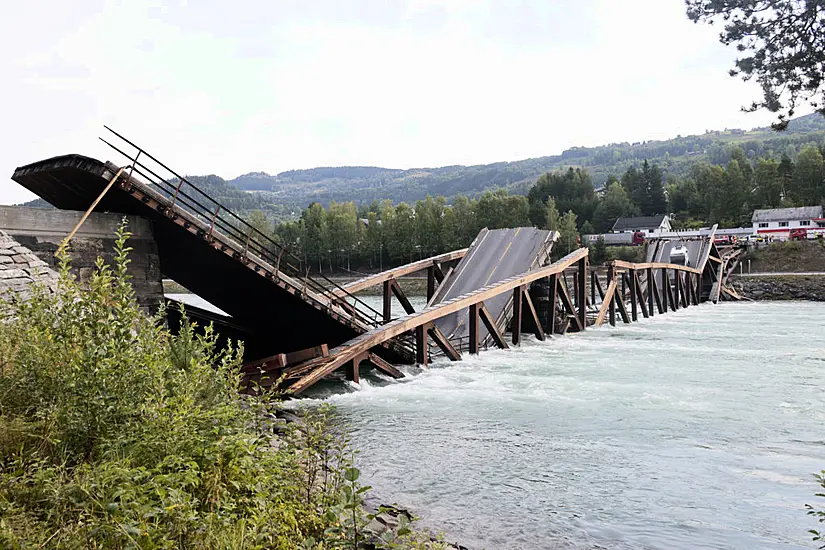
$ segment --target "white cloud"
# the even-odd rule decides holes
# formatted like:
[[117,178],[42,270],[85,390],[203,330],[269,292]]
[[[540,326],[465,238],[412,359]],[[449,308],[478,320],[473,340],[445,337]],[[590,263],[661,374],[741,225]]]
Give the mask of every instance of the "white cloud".
[[[756,95],[756,89],[726,76],[735,53],[716,43],[716,30],[689,23],[681,3],[656,0],[565,2],[446,1],[430,0],[354,2],[348,10],[335,0],[306,3],[243,2],[228,9],[224,3],[86,2],[49,13],[28,5],[16,18],[0,22],[0,68],[6,76],[0,111],[4,131],[0,172],[10,175],[15,166],[58,154],[78,152],[109,159],[111,155],[96,139],[105,124],[111,125],[184,173],[217,173],[226,177],[253,170],[278,171],[324,165],[365,164],[399,167],[495,162],[558,153],[569,146],[664,138],[726,127],[750,127],[769,123],[770,115],[743,115],[738,108]],[[14,183],[0,183],[0,204],[24,200],[29,196]]]

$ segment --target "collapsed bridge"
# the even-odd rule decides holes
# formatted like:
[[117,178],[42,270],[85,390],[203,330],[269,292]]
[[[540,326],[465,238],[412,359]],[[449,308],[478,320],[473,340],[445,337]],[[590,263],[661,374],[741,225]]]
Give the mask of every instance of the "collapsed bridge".
[[[504,332],[510,331],[516,345],[523,329],[539,337],[583,330],[590,324],[599,324],[630,300],[635,321],[637,299],[662,302],[675,308],[722,298],[725,279],[721,271],[724,261],[713,245],[712,234],[697,244],[691,267],[673,265],[652,256],[643,267],[617,262],[610,265],[604,292],[598,273],[587,266],[587,249],[578,249],[555,263],[549,263],[557,233],[530,228],[483,230],[469,247],[393,269],[341,286],[312,268],[133,142],[112,131],[105,141],[121,159],[121,165],[77,155],[64,155],[16,168],[12,179],[58,208],[70,210],[99,210],[139,216],[152,222],[162,273],[231,315],[232,333],[252,342],[244,369],[246,383],[265,388],[281,381],[297,395],[344,366],[350,379],[358,382],[360,364],[366,361],[393,378],[403,376],[395,364],[426,363],[442,355],[453,361],[491,346],[507,348]],[[427,307],[417,313],[397,283],[398,277],[427,271]],[[355,294],[376,284],[383,286],[383,307],[377,311]],[[403,305],[403,317],[392,316],[393,296]],[[444,270],[447,263],[457,261],[457,266]],[[648,274],[639,280],[638,271]],[[653,314],[652,306],[643,312]]]

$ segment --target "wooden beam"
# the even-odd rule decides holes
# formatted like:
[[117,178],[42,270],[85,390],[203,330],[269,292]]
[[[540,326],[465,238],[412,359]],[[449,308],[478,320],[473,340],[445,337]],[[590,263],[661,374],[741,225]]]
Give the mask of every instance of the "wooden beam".
[[587,325],[587,288],[586,288],[588,264],[588,257],[586,256],[578,260],[578,309],[578,318],[581,330],[585,330]]
[[247,362],[242,365],[241,370],[242,373],[257,373],[261,371],[270,371],[279,369],[285,367],[287,364],[287,358],[285,354],[275,354],[275,355],[260,359]]
[[435,293],[436,286],[435,271],[434,269],[435,263],[427,268],[427,284],[426,297],[428,302],[432,297]]
[[541,341],[545,341],[545,334],[542,328],[538,315],[531,297],[529,291],[525,291],[523,294],[523,298],[531,317],[533,321],[534,333],[537,339]]
[[[593,271],[595,285],[599,294],[600,297],[603,301],[605,298],[605,291],[602,286],[599,278],[597,272]],[[595,301],[594,299],[594,303],[595,305]]]
[[678,310],[678,305],[674,298],[673,289],[666,269],[665,272],[665,278],[666,282],[665,287],[667,299],[669,301],[671,309],[674,311]]
[[560,278],[558,282],[559,297],[563,307],[569,315],[574,317],[576,326],[578,331],[584,330],[582,326],[573,303],[568,293],[566,286]]
[[614,299],[618,306],[618,310],[622,319],[625,324],[629,324],[631,322],[629,314],[627,309],[622,298],[619,293],[614,293]]
[[434,260],[432,267],[434,275],[436,280],[439,284],[443,282],[445,278],[445,275],[442,270],[440,263]]
[[367,360],[380,370],[392,377],[397,378],[403,378],[404,374],[394,366],[373,352],[367,352]]
[[364,358],[364,353],[353,358],[349,363],[347,367],[347,371],[346,375],[347,379],[357,384],[360,384],[360,364]]
[[610,283],[616,283],[613,293],[610,295],[610,299],[608,302],[608,319],[611,326],[615,326],[615,297],[618,292],[618,282],[616,276],[615,263],[611,262],[608,268],[607,276]]
[[390,283],[392,291],[404,309],[407,314],[415,313],[415,310],[409,301],[400,287],[397,280],[391,278]]
[[428,268],[434,263],[439,263],[459,259],[466,255],[468,249],[465,248],[428,258],[376,274],[368,276],[345,285],[343,287],[333,290],[332,293],[339,297],[354,293],[380,284],[390,279],[398,278],[418,272]]
[[429,334],[433,339],[433,340],[451,361],[457,361],[461,360],[461,355],[453,346],[443,333],[434,323],[429,329]]
[[474,354],[479,354],[479,304],[473,304],[469,306],[469,324],[468,328],[469,332],[469,353]]
[[590,271],[590,276],[591,282],[590,287],[591,303],[595,305],[596,301],[596,286],[598,279],[597,273],[595,269]]
[[505,339],[498,326],[483,302],[479,304],[479,316],[496,344],[500,349],[509,349]]
[[424,367],[428,364],[427,333],[427,325],[420,325],[415,327],[416,353],[416,362]]
[[663,307],[663,297],[664,287],[662,286],[660,287],[656,280],[655,276],[655,272],[651,269],[652,279],[652,287],[657,308],[660,314],[667,312],[666,311],[666,301]]
[[692,268],[692,267],[660,262],[636,263],[628,262],[620,260],[615,260],[612,262],[617,268],[628,269],[645,269],[649,268],[656,269],[664,268],[688,272],[698,273],[702,271],[697,268]]
[[654,314],[654,293],[656,286],[652,268],[647,268],[645,271],[646,275],[647,289],[648,294],[647,299],[647,306],[649,315],[651,318]]
[[682,283],[679,271],[673,271],[674,278],[675,290],[675,300],[673,303],[675,311],[681,307],[681,289]]
[[616,281],[614,280],[609,283],[606,293],[605,292],[601,306],[595,322],[595,326],[598,327],[602,326],[608,313],[609,308],[616,290]]
[[[649,316],[647,308],[645,303],[645,299],[640,280],[638,275],[638,271],[633,270],[632,274],[633,280],[633,286],[635,291],[639,306],[644,318],[648,318]],[[650,305],[652,308],[652,301]]]
[[382,294],[383,298],[383,323],[386,324],[390,323],[392,319],[392,284],[391,280],[384,280],[383,283],[383,290]]
[[522,306],[523,302],[524,286],[519,286],[513,290],[513,306],[512,311],[513,311],[511,323],[512,341],[513,345],[520,345],[520,337],[522,322]]
[[630,289],[631,311],[631,318],[634,323],[638,320],[638,316],[637,301],[638,298],[636,290],[637,290],[636,285],[637,280],[636,277],[636,270],[631,270],[627,272],[627,276]]
[[558,276],[554,274],[548,278],[549,284],[548,295],[549,293],[548,310],[548,323],[547,330],[550,334],[554,334],[556,329],[556,308],[558,300]]
[[[537,268],[447,301],[439,305],[427,308],[419,312],[375,328],[332,350],[328,360],[290,386],[289,390],[294,394],[300,393],[342,365],[354,355],[362,352],[393,338],[439,318],[513,289],[518,286],[561,272],[588,254],[587,248],[580,248],[551,265]],[[483,306],[480,310],[480,315],[485,324],[489,322],[495,328],[490,334],[501,333],[489,317],[489,313]],[[507,345],[502,339],[501,344]]]

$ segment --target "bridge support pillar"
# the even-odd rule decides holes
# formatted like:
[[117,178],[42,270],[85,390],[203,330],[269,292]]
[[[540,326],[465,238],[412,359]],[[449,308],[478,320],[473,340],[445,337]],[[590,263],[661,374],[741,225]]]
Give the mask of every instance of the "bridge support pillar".
[[634,323],[638,320],[637,302],[636,271],[635,269],[628,272],[628,276],[630,289],[631,305],[631,318]]
[[473,304],[469,306],[469,354],[479,354],[479,304]]
[[383,320],[384,324],[389,323],[392,317],[392,280],[388,280],[383,282]]
[[520,345],[520,338],[522,323],[522,310],[524,287],[520,286],[513,289],[513,302],[512,331],[512,341],[513,345]]
[[429,327],[425,325],[421,325],[415,328],[416,350],[416,362],[424,367],[428,364],[427,335],[427,330]]
[[646,277],[648,294],[647,298],[648,302],[647,307],[651,318],[654,314],[654,292],[656,288],[652,268],[646,268]]
[[679,270],[673,270],[674,274],[675,284],[675,290],[674,294],[675,299],[672,304],[676,312],[680,308],[682,280],[681,282],[681,274]]
[[549,290],[548,292],[549,296],[547,322],[546,331],[550,334],[554,334],[556,331],[556,316],[558,296],[558,274],[554,274],[549,277]]
[[355,383],[360,384],[360,364],[365,358],[364,354],[363,354],[356,357],[348,364],[346,373],[347,379]]
[[[616,322],[615,299],[615,294],[618,290],[614,288],[613,295],[607,296],[610,301],[608,308],[608,316],[610,326],[615,326]],[[615,266],[611,263],[608,267],[607,273],[607,277],[608,285],[611,283],[617,283],[616,279]],[[609,288],[608,291],[609,294]]]

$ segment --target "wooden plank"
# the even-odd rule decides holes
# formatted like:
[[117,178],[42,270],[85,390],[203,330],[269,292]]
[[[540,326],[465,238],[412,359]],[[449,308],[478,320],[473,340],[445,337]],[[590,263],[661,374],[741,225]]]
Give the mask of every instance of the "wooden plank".
[[483,302],[479,304],[479,316],[496,344],[500,349],[509,349],[509,348],[504,337],[490,313]]
[[243,364],[241,368],[241,373],[258,373],[261,371],[267,372],[285,367],[287,364],[287,359],[286,355],[281,353],[261,359],[251,361]]
[[524,286],[520,286],[513,290],[513,313],[511,323],[512,341],[513,345],[520,345],[520,337],[522,322],[522,306],[523,302]]
[[443,333],[436,325],[432,325],[428,331],[433,340],[451,361],[457,361],[461,360],[461,355],[452,345]]
[[[512,289],[518,286],[561,272],[588,254],[587,248],[580,248],[551,265],[538,268],[466,294],[387,324],[373,329],[330,351],[330,360],[312,371],[290,386],[289,390],[296,395],[344,364],[351,356],[368,350],[390,339],[444,316]],[[480,315],[486,326],[489,320],[494,330],[488,329],[492,335],[501,333],[489,317],[489,313],[483,305],[479,311]],[[502,338],[501,343],[506,347],[506,343]]]
[[527,306],[527,310],[530,314],[533,321],[534,329],[534,333],[537,339],[541,341],[545,341],[545,334],[542,328],[538,315],[531,297],[528,290],[523,293],[524,302]]
[[321,344],[321,345],[285,354],[286,362],[287,365],[291,365],[312,359],[318,357],[325,357],[329,355],[328,344]]
[[459,259],[466,255],[468,249],[465,248],[435,256],[392,269],[373,275],[368,276],[352,282],[332,291],[334,295],[339,297],[354,293],[380,284],[390,279],[398,278],[418,272],[428,268],[434,263],[439,263]]
[[610,282],[610,283],[603,297],[603,301],[595,322],[595,326],[598,327],[602,326],[608,313],[609,306],[615,293],[617,284],[615,280]]

